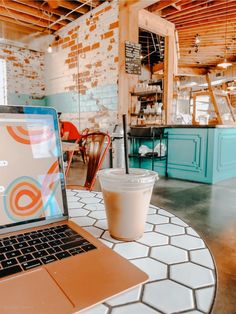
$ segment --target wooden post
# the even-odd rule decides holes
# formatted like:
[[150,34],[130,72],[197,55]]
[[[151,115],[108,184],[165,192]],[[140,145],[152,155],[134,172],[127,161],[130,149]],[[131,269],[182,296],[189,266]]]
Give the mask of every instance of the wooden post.
[[138,81],[138,76],[129,74],[125,72],[125,41],[130,41],[138,44],[138,34],[139,30],[138,25],[138,15],[136,11],[132,11],[130,4],[129,6],[129,1],[120,1],[119,4],[119,67],[118,90],[118,116],[119,122],[122,122],[122,114],[128,114],[128,112],[130,101],[130,92],[133,88],[133,87]]
[[197,95],[193,95],[193,109],[192,120],[192,124],[195,125],[196,125],[196,99]]
[[214,107],[214,109],[216,113],[219,124],[223,124],[222,118],[220,114],[217,102],[215,97],[214,92],[212,88],[210,78],[208,72],[206,75],[206,80],[208,84],[208,87],[211,100]]

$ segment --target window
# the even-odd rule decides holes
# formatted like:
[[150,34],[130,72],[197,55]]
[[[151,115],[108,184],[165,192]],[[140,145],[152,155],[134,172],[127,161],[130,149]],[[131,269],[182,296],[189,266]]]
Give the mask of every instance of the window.
[[0,59],[0,105],[7,105],[7,88],[6,71],[6,61],[2,59]]

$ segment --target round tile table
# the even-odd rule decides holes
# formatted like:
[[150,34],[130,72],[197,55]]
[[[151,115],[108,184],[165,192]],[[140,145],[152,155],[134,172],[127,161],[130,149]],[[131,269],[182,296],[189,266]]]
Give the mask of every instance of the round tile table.
[[85,314],[103,314],[107,313],[120,314],[185,313],[191,314],[206,313],[210,313],[214,300],[216,288],[216,272],[214,263],[211,255],[204,242],[196,232],[184,222],[172,214],[160,208],[150,205],[144,236],[135,242],[122,242],[111,238],[107,230],[107,223],[104,208],[104,204],[101,192],[92,192],[73,190],[68,190],[67,194],[70,218],[108,246],[121,255],[129,260],[148,274],[150,278],[148,282],[118,296],[109,299],[103,303],[83,312]]

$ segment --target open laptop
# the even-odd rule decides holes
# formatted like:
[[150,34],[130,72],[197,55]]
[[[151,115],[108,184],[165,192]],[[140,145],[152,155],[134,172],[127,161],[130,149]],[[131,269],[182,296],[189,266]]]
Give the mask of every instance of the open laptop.
[[148,276],[134,265],[107,247],[73,222],[69,221],[64,178],[62,166],[61,149],[56,111],[52,108],[40,107],[32,107],[0,106],[0,313],[22,313],[26,314],[49,313],[72,313],[82,310],[131,288],[147,280]]

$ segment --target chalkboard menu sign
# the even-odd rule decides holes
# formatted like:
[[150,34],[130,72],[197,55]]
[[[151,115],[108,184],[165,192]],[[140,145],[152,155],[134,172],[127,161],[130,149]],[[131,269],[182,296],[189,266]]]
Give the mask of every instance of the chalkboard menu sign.
[[126,41],[125,44],[125,67],[126,73],[132,74],[141,75],[141,57],[140,59],[141,53],[141,45],[136,43],[131,43],[133,42]]

